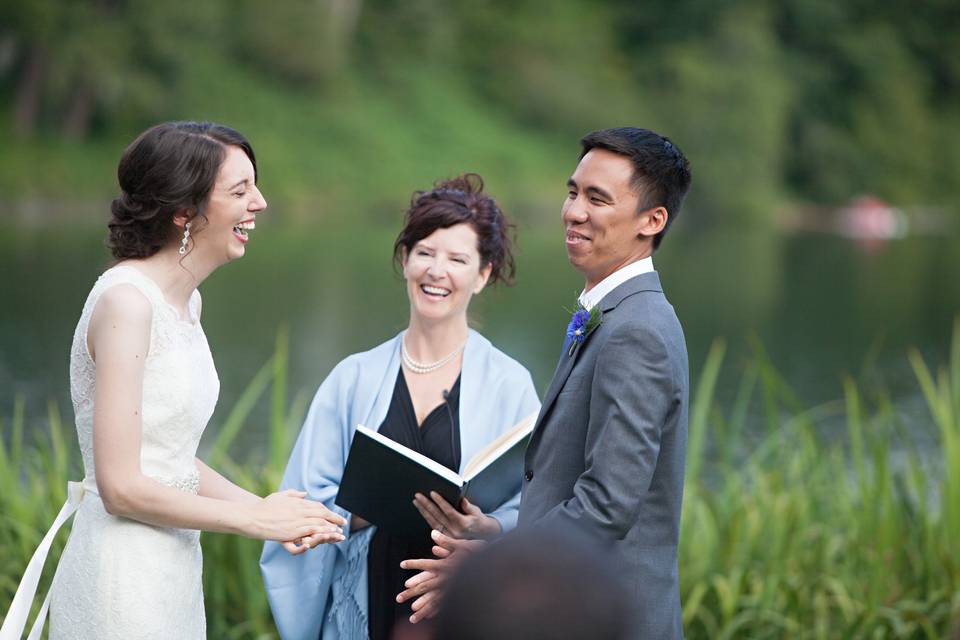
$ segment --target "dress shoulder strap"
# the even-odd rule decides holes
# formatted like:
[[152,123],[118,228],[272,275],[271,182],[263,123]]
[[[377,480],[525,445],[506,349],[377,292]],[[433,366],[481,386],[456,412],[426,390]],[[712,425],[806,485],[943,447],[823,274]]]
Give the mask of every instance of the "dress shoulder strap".
[[91,312],[99,297],[107,290],[114,286],[121,284],[130,284],[139,290],[150,302],[155,309],[164,302],[161,292],[156,284],[148,277],[135,268],[121,265],[110,268],[104,272],[97,281],[91,293],[89,302]]

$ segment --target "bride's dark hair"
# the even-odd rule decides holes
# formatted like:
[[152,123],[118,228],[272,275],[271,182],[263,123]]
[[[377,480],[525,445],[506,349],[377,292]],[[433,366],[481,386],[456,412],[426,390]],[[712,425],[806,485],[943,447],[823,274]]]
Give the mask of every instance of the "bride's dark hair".
[[179,121],[159,124],[140,134],[124,151],[118,166],[118,177],[121,194],[112,203],[107,244],[116,260],[148,257],[156,253],[179,233],[179,228],[173,224],[174,214],[185,211],[191,220],[204,219],[204,211],[228,146],[236,146],[243,150],[252,163],[256,177],[256,161],[252,147],[245,137],[236,130],[219,124],[204,122]]

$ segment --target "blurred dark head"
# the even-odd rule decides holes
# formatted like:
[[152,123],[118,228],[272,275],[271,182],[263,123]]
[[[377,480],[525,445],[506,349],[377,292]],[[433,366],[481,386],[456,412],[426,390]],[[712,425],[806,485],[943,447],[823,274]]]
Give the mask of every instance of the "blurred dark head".
[[394,244],[394,259],[399,264],[403,262],[404,253],[409,254],[418,242],[430,236],[439,229],[445,229],[460,224],[468,224],[477,235],[477,248],[480,258],[480,270],[490,267],[489,283],[503,282],[511,284],[515,271],[511,237],[513,225],[508,222],[495,200],[483,191],[484,185],[481,176],[475,173],[467,173],[453,179],[437,182],[432,190],[415,192],[405,216],[404,226]]
[[650,130],[630,127],[623,127],[594,131],[581,138],[581,159],[593,149],[603,149],[627,157],[634,166],[633,180],[635,188],[640,195],[638,213],[662,205],[667,211],[668,215],[664,229],[653,238],[653,248],[657,249],[669,228],[679,215],[682,203],[691,183],[691,173],[690,164],[680,149],[669,139]]
[[252,147],[245,137],[234,129],[216,123],[181,121],[159,124],[140,134],[123,153],[118,168],[118,177],[121,194],[111,204],[112,218],[108,225],[109,229],[108,245],[116,260],[150,257],[170,242],[181,232],[173,223],[174,214],[183,213],[194,223],[191,229],[196,232],[200,227],[195,223],[203,219],[204,210],[229,146],[235,146],[243,150],[256,170],[256,161]]
[[434,640],[563,640],[577,638],[596,640],[620,640],[629,637],[628,604],[607,552],[583,539],[535,530],[530,530],[509,535],[465,560],[451,579],[434,627]]

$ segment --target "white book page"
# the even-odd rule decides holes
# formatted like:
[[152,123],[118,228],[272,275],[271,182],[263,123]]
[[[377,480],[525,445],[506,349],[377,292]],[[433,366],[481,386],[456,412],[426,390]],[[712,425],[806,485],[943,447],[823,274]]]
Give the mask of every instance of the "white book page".
[[491,447],[483,450],[470,460],[463,472],[467,482],[478,475],[486,468],[532,431],[539,413],[539,409],[527,416],[502,436],[493,442]]
[[426,456],[411,449],[369,428],[358,424],[357,431],[362,433],[383,445],[414,461],[460,487],[464,485],[464,479],[450,469]]

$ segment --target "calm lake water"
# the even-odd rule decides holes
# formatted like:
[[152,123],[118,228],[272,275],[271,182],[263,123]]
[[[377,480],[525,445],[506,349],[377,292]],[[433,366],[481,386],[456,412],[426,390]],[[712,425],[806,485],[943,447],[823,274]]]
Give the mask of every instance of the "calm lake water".
[[[918,394],[905,355],[914,346],[939,363],[946,359],[953,319],[960,311],[960,251],[956,237],[910,237],[869,252],[844,239],[825,235],[782,235],[737,233],[672,234],[654,259],[667,293],[685,328],[694,379],[714,338],[726,338],[729,348],[719,390],[721,401],[731,398],[750,350],[748,336],[757,336],[775,365],[805,403],[812,404],[840,397],[843,374],[880,379],[897,401],[909,406]],[[220,270],[202,285],[205,330],[221,377],[221,401],[203,443],[207,446],[247,382],[272,354],[278,330],[288,327],[291,349],[289,388],[312,393],[337,360],[382,342],[404,327],[408,310],[403,284],[391,265],[391,249],[396,229],[341,230],[281,227],[263,223],[253,235],[245,258]],[[69,421],[68,355],[73,331],[88,290],[109,261],[100,229],[7,229],[0,233],[0,416],[9,417],[15,396],[26,398],[28,415],[43,416],[48,400],[56,400]],[[552,375],[568,316],[583,283],[567,262],[559,229],[520,229],[517,284],[513,287],[487,290],[470,307],[474,326],[501,348],[528,366],[542,394]],[[252,451],[265,441],[266,401],[252,416],[237,447]]]

